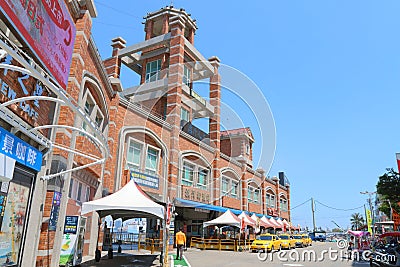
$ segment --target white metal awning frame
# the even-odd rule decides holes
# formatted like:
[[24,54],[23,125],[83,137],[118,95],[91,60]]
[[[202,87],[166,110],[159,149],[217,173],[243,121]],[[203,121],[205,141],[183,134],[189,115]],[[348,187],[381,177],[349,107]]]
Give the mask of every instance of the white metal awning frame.
[[[46,180],[56,177],[60,175],[79,170],[92,166],[104,163],[109,156],[109,151],[106,138],[96,124],[76,102],[54,79],[29,56],[11,41],[7,36],[0,32],[0,60],[8,54],[23,67],[7,64],[0,64],[0,68],[16,71],[27,74],[41,82],[55,97],[47,96],[32,96],[20,97],[0,104],[0,116],[11,125],[41,145],[43,149],[48,149],[48,152],[55,148],[86,158],[93,161],[84,165],[74,167],[68,170],[64,170],[56,173],[42,176],[41,179]],[[26,100],[41,100],[54,102],[60,105],[67,106],[86,123],[93,135],[84,130],[79,128],[66,125],[42,125],[33,127],[24,121],[6,107],[10,105]],[[54,129],[57,128],[62,128],[78,132],[88,138],[96,145],[102,157],[95,156],[76,149],[72,149],[55,143],[43,135],[39,130],[44,129]]]

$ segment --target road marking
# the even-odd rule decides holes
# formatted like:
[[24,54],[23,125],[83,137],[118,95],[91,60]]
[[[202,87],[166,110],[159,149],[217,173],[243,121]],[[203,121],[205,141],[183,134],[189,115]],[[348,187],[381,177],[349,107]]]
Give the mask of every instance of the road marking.
[[282,264],[285,266],[303,266],[305,265],[299,264]]

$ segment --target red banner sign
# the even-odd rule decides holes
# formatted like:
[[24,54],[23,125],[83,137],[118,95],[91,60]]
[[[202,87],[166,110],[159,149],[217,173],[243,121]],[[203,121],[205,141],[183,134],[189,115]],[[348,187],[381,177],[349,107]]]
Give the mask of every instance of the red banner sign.
[[1,11],[6,14],[11,23],[13,23],[18,31],[30,46],[35,53],[62,87],[66,88],[68,78],[76,31],[75,25],[63,0],[0,0],[0,7]]

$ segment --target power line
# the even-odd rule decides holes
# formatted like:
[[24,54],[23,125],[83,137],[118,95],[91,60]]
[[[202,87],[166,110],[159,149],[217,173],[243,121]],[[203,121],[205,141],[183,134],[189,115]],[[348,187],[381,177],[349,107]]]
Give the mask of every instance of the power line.
[[312,199],[309,199],[300,204],[290,209],[291,210],[292,210],[305,204],[311,200]]
[[342,209],[329,206],[320,202],[321,201],[315,200],[315,202],[316,202],[327,208],[334,209],[332,210],[345,211],[350,211],[359,209],[364,207],[364,205],[359,206],[359,207],[348,209]]
[[117,9],[112,6],[102,3],[98,1],[95,1],[95,4],[98,5],[103,6],[107,8],[115,11],[121,14],[135,18],[143,20],[142,19],[144,18],[137,16],[131,14],[131,13],[124,10]]

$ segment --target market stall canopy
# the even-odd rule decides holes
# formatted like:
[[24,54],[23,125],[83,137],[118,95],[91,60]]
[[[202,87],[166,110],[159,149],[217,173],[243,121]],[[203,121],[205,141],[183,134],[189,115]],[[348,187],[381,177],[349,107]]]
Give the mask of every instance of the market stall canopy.
[[275,228],[283,228],[283,226],[278,223],[275,219],[271,217],[269,220],[272,225],[274,225]]
[[283,224],[286,228],[287,229],[291,228],[290,227],[289,221],[288,223],[286,219],[285,218],[282,222]]
[[262,227],[266,228],[273,227],[268,223],[267,223],[259,218],[254,212],[253,214],[250,218],[254,220],[259,227]]
[[93,211],[97,211],[100,217],[111,216],[115,219],[121,218],[124,220],[132,218],[142,218],[153,217],[155,216],[164,219],[165,207],[152,200],[141,190],[133,180],[132,180],[118,191],[108,196],[95,200],[83,203],[81,214],[85,214]]
[[250,226],[255,227],[256,225],[256,221],[255,221],[251,218],[243,211],[238,217],[239,219],[243,219],[244,220],[244,224]]
[[215,225],[228,225],[233,226],[240,227],[240,219],[235,215],[228,209],[225,213],[213,220],[206,222],[203,223],[203,227],[205,227]]
[[267,225],[266,228],[273,228],[277,227],[275,225],[271,223],[269,219],[265,217],[265,215],[259,220],[265,223]]
[[281,220],[279,217],[276,221],[279,226],[283,229],[284,228],[284,224],[282,220]]

